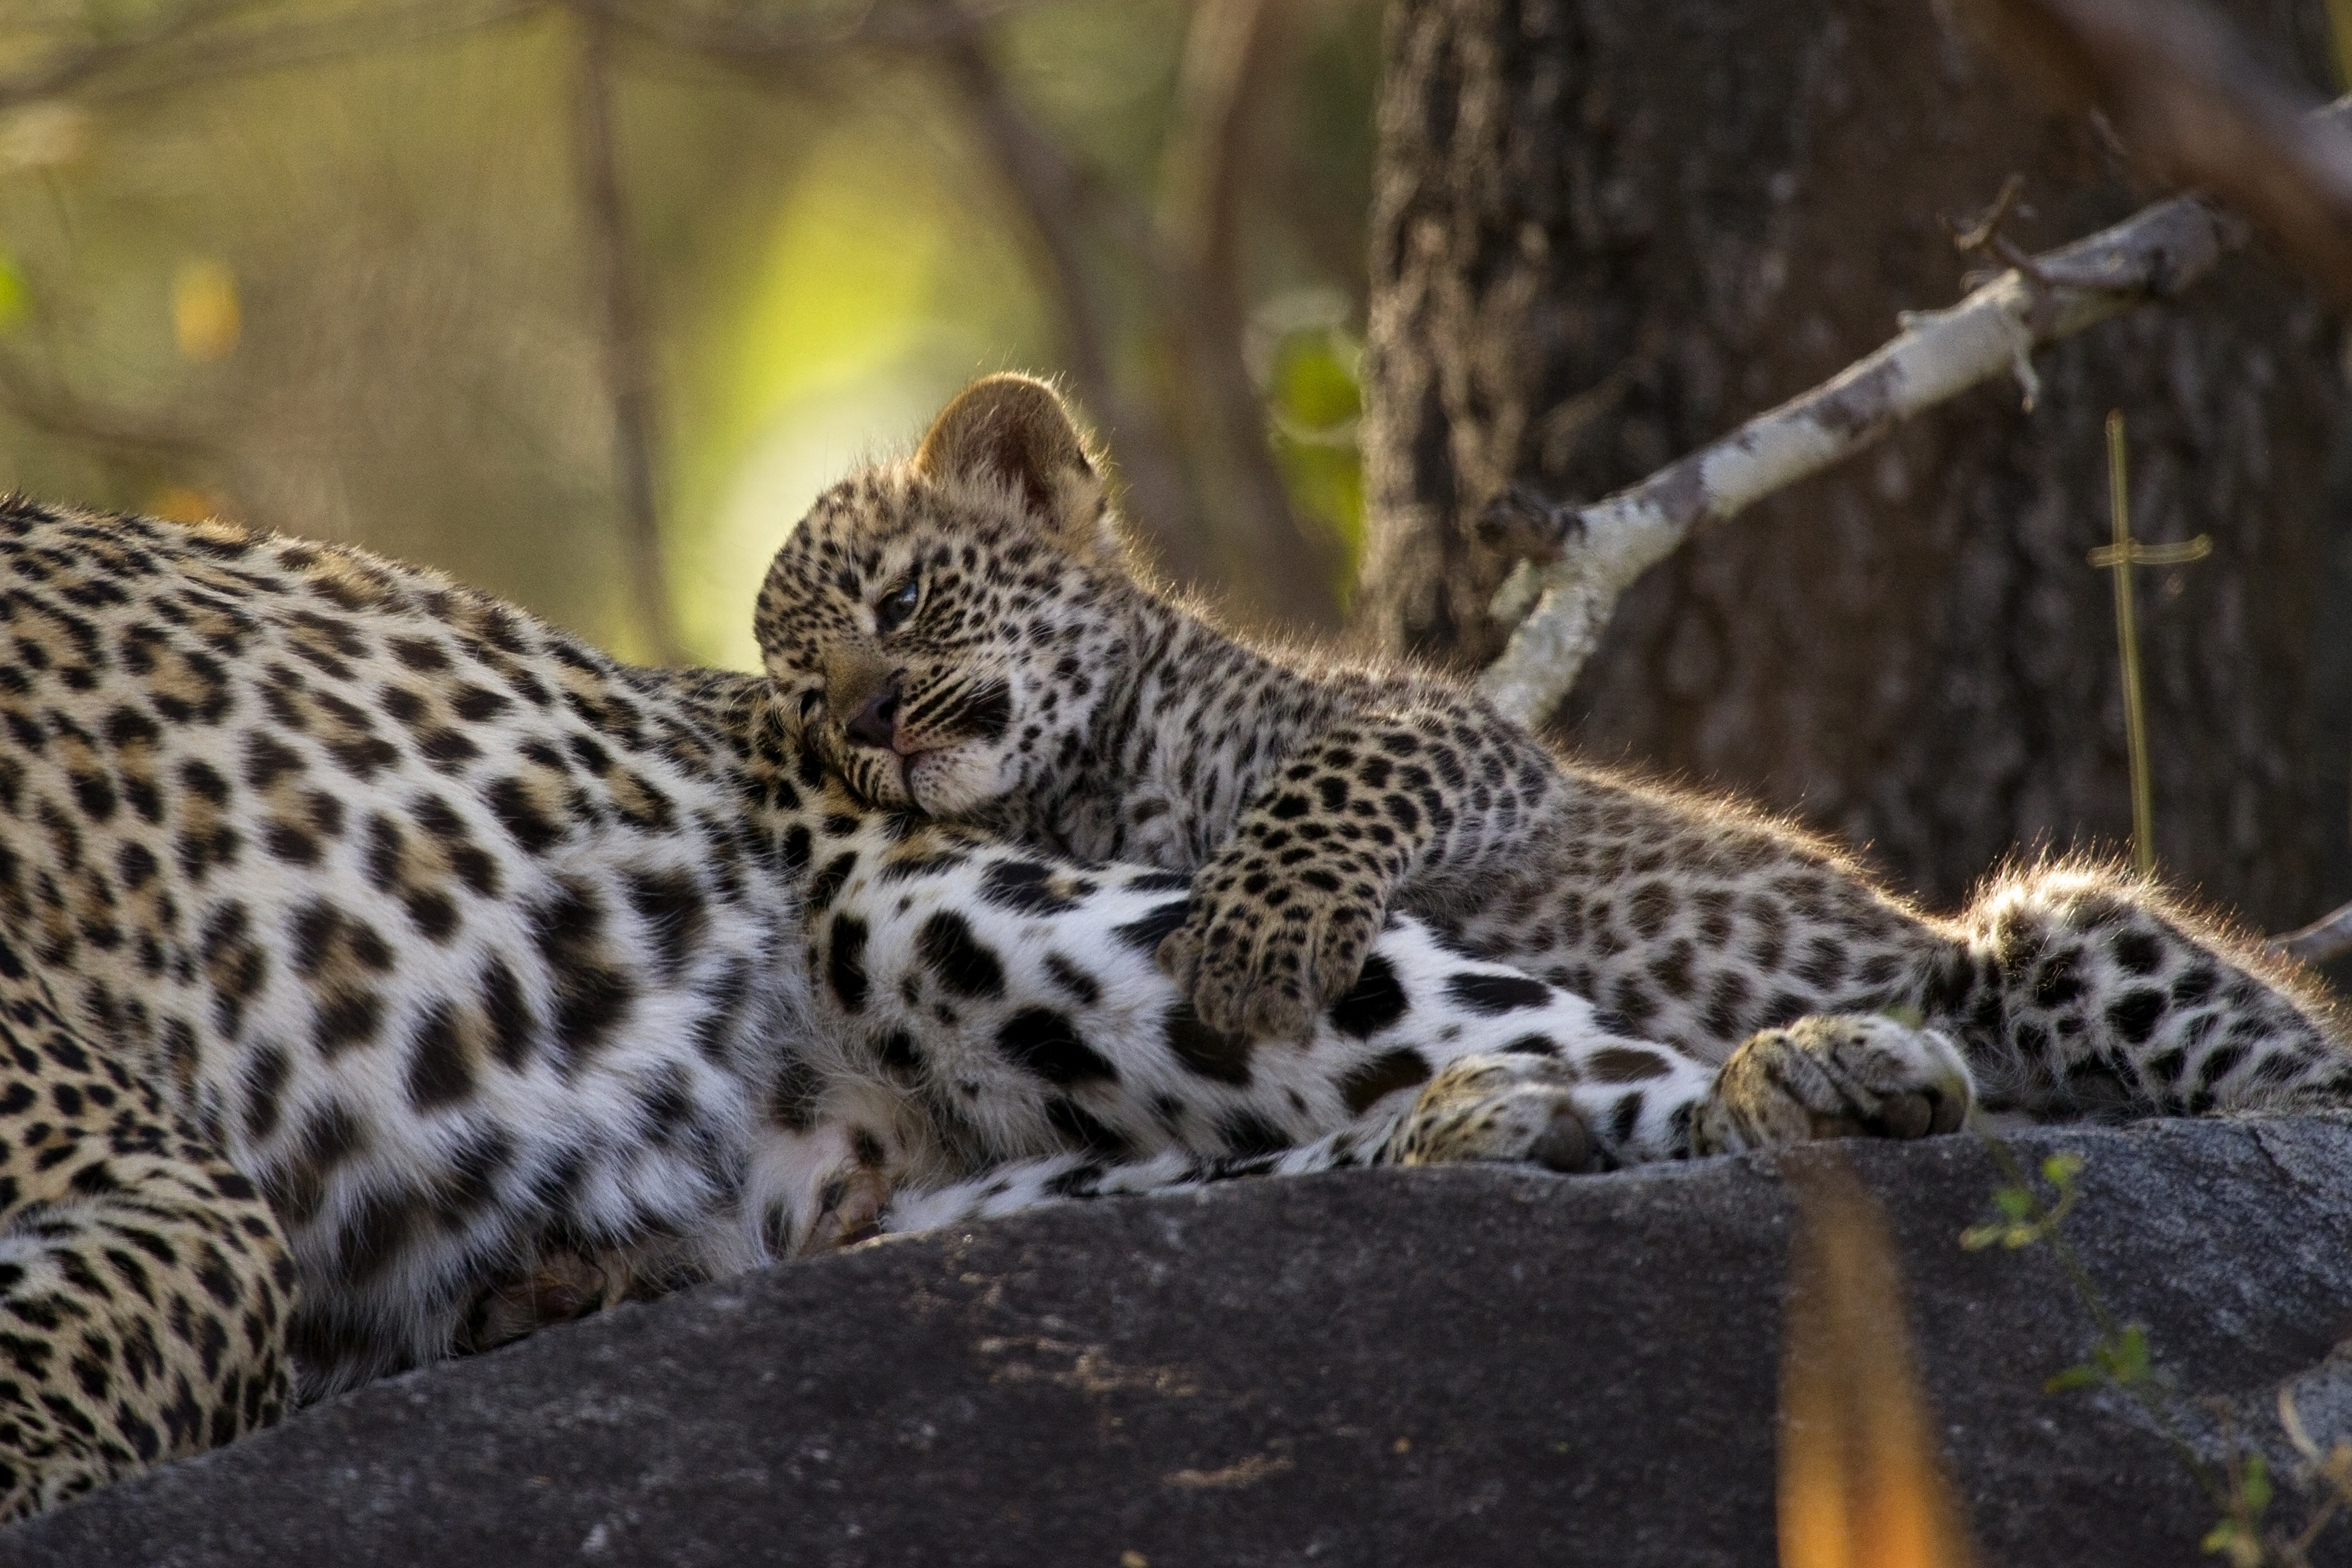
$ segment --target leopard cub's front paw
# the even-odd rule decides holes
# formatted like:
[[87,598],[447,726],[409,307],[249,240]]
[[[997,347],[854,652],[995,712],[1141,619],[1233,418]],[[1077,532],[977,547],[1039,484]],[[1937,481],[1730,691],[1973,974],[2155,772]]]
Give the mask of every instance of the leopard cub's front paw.
[[1721,1068],[1713,1091],[1694,1120],[1694,1152],[1727,1152],[1835,1137],[1870,1137],[1907,1140],[1957,1131],[1964,1124],[1975,1100],[1973,1081],[1961,1054],[1945,1034],[1876,1015],[1824,1015],[1801,1018],[1785,1028],[1760,1031],[1743,1043]]
[[1313,864],[1282,868],[1263,853],[1229,851],[1211,860],[1195,878],[1189,918],[1158,949],[1158,964],[1175,980],[1203,1023],[1215,1029],[1258,1038],[1297,1038],[1305,1036],[1322,1009],[1355,985],[1386,910],[1379,892],[1369,885]]

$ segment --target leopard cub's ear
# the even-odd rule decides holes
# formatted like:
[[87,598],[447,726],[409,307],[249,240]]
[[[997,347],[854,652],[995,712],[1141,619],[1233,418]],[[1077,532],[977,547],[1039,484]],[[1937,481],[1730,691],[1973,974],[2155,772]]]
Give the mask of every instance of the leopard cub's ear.
[[989,479],[1011,483],[1026,509],[1056,544],[1082,561],[1118,565],[1123,556],[1109,509],[1107,486],[1066,407],[1048,384],[1029,376],[1007,374],[982,378],[963,391],[939,415],[914,458],[915,469],[935,481]]

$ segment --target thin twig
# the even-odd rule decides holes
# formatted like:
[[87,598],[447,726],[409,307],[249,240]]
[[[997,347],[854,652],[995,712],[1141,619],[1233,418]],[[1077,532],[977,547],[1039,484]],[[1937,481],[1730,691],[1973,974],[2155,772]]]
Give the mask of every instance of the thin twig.
[[[2127,758],[2133,805],[2132,848],[2134,869],[2142,877],[2153,877],[2156,867],[2153,823],[2153,781],[2148,749],[2134,595],[2135,543],[2130,531],[2129,479],[2126,416],[2120,408],[2109,411],[2105,426],[2107,447],[2112,544],[2104,554],[2113,576],[2120,666],[2125,700]],[[2103,552],[2093,552],[2092,564],[2100,565]]]
[[[1480,679],[1482,689],[1514,718],[1538,722],[1566,695],[1626,587],[1703,523],[1720,521],[1874,444],[1901,422],[2005,372],[2018,376],[2031,403],[2038,384],[2030,361],[2033,351],[2143,303],[2174,298],[2205,276],[2244,240],[2242,226],[2197,196],[2179,196],[2150,206],[2120,224],[2033,259],[2037,283],[2013,268],[1946,310],[1907,316],[1898,336],[1836,376],[1625,490],[1584,509],[1557,506],[1521,489],[1496,502],[1478,526],[1489,542],[1549,563],[1522,565],[1496,599],[1499,616],[1532,605],[1505,651]],[[2337,128],[2352,122],[2352,99],[2320,112]]]
[[2016,209],[2026,181],[2022,174],[2012,172],[2007,178],[1993,202],[1977,219],[1964,226],[1946,219],[1946,227],[1951,235],[1955,247],[1964,253],[1988,249],[2000,234],[2001,226]]
[[612,114],[609,27],[601,12],[583,8],[577,16],[581,32],[575,88],[575,145],[583,222],[603,313],[604,346],[614,426],[614,459],[624,518],[624,535],[637,618],[655,659],[672,666],[686,663],[667,587],[655,485],[653,384],[620,189]]

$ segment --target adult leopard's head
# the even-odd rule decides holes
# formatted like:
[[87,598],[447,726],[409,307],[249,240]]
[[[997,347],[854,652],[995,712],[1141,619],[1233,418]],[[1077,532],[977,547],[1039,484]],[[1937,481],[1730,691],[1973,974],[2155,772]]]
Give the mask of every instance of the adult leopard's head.
[[754,626],[779,700],[805,723],[852,788],[873,802],[950,819],[980,816],[997,802],[1054,790],[1076,764],[1105,671],[1124,660],[1126,620],[1111,603],[1129,580],[1099,464],[1053,389],[1029,377],[1003,374],[979,380],[942,410],[911,461],[856,474],[822,496],[780,549],[761,592]]

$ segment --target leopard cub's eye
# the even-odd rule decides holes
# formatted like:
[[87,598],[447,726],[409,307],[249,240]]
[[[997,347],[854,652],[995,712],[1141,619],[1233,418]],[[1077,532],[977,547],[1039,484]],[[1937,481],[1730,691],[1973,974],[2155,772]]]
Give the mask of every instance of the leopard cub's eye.
[[876,604],[874,611],[877,634],[886,635],[905,622],[916,609],[920,596],[920,582],[918,576],[910,574],[907,580]]

